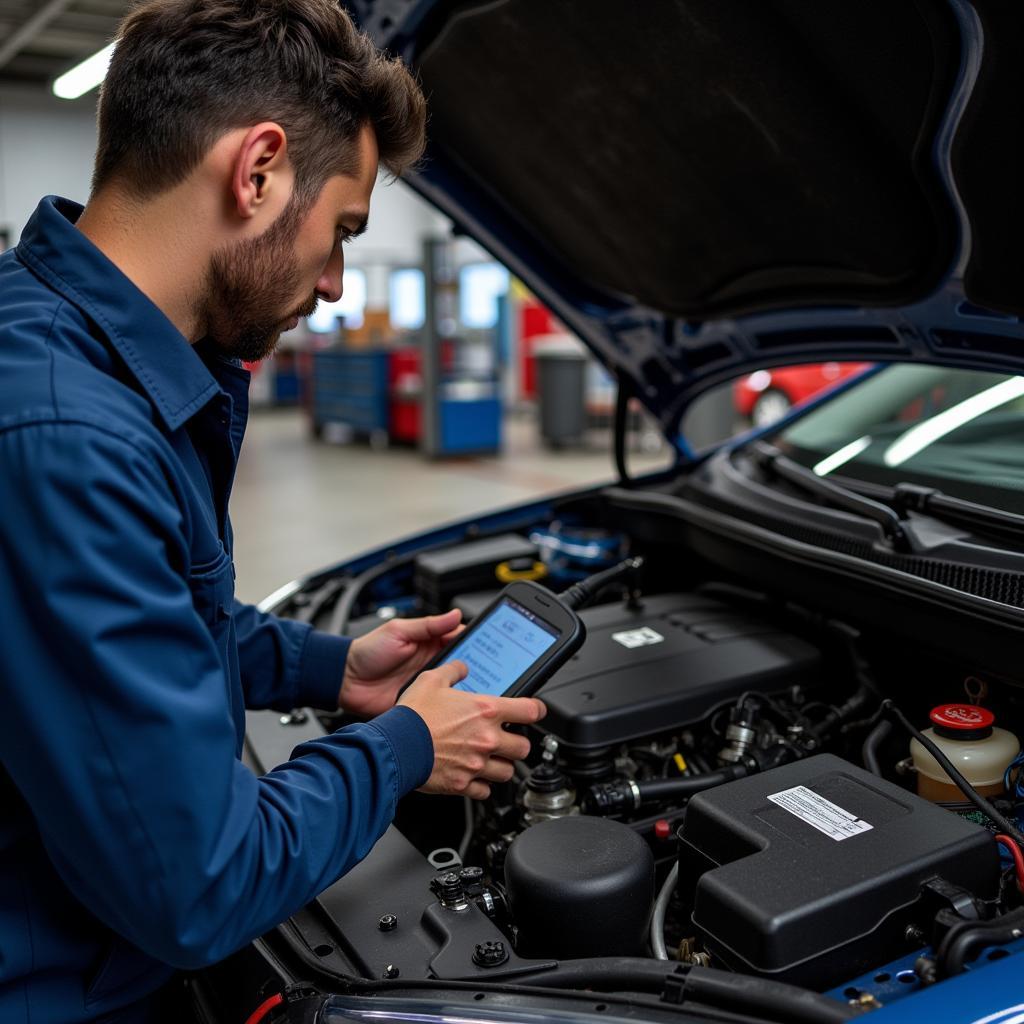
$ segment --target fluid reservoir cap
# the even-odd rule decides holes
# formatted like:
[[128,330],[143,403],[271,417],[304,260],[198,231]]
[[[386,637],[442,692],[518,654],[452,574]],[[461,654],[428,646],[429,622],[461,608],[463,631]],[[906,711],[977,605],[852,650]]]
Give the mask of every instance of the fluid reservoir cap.
[[978,706],[965,704],[945,704],[932,709],[929,716],[936,729],[937,733],[951,739],[980,739],[990,734],[996,718],[989,710]]

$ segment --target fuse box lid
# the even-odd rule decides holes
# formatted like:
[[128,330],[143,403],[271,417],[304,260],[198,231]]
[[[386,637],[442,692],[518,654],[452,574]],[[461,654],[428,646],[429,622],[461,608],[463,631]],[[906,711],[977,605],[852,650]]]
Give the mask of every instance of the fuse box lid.
[[803,983],[826,985],[872,965],[861,957],[860,943],[876,961],[880,946],[899,954],[906,926],[920,911],[922,885],[936,876],[984,897],[994,896],[998,883],[1000,859],[989,831],[828,753],[715,788],[692,798],[680,834],[680,887],[695,887],[692,920],[710,948],[734,967]]

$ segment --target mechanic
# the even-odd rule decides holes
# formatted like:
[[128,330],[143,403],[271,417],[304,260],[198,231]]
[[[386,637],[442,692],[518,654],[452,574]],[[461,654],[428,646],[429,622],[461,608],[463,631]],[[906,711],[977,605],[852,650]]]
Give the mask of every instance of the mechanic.
[[[99,104],[99,147],[88,207],[51,197],[41,201],[17,248],[0,258],[0,605],[3,609],[0,684],[0,1019],[7,1024],[182,1021],[180,971],[216,962],[294,913],[366,855],[393,817],[397,801],[413,789],[483,798],[529,750],[528,740],[501,726],[535,722],[545,711],[535,699],[494,699],[450,689],[466,670],[458,664],[423,673],[395,706],[398,688],[460,630],[458,613],[390,623],[352,642],[261,613],[234,600],[228,498],[246,421],[248,376],[239,362],[267,357],[282,331],[342,290],[342,243],[363,231],[379,166],[396,176],[421,156],[425,100],[406,68],[375,50],[333,0],[147,0],[126,16]],[[308,705],[370,719],[297,747],[290,761],[258,779],[241,762],[245,709]]]

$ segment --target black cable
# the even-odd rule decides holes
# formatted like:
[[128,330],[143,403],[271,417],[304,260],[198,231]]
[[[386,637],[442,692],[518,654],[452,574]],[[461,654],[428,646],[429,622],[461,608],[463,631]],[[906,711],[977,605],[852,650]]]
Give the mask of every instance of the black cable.
[[[749,1012],[759,1023],[771,1018],[783,1024],[842,1024],[861,1015],[864,1010],[796,986],[712,968],[673,965],[643,957],[608,957],[564,961],[506,979],[496,979],[488,986],[496,992],[529,995],[552,989],[595,989],[607,992],[609,1001],[631,1004],[631,1000],[618,994],[615,989],[631,993],[651,993],[662,996],[659,1005],[665,1010],[681,1009],[684,1002],[694,1008],[698,1002],[719,1011]],[[355,995],[381,993],[394,995],[411,988],[431,992],[448,990],[479,992],[480,980],[460,981],[438,979],[373,981],[343,974],[328,967],[308,947],[300,931],[290,920],[275,931],[306,969],[309,979],[333,991]]]
[[748,769],[741,765],[733,765],[702,775],[695,776],[642,781],[637,783],[640,805],[670,798],[687,798],[701,791],[745,777],[748,773]]
[[603,989],[621,989],[643,992],[662,992],[665,1003],[683,1004],[690,999],[726,1009],[752,1010],[776,1020],[801,1024],[839,1024],[861,1015],[862,1009],[792,985],[711,968],[678,965],[668,970],[664,961],[624,957],[609,957],[563,961],[550,970],[522,974],[515,979],[517,983],[541,987]]
[[590,576],[574,584],[558,595],[560,602],[571,609],[577,610],[587,605],[604,589],[619,578],[637,574],[644,564],[643,557],[637,556],[622,561],[614,566]]
[[607,815],[633,811],[645,804],[669,800],[684,801],[705,790],[742,778],[748,774],[748,769],[740,764],[695,776],[649,780],[636,782],[624,781],[593,785],[584,798],[583,808],[586,813]]
[[395,568],[412,559],[408,555],[403,558],[384,562],[354,577],[349,583],[335,605],[330,618],[329,632],[335,635],[343,635],[348,627],[352,612],[359,597],[364,589],[370,584]]
[[[410,564],[420,555],[457,546],[467,538],[463,537],[457,539],[425,546],[404,554],[393,556],[355,576],[350,581],[332,611],[328,631],[336,635],[343,635],[348,627],[352,613],[359,598],[366,587],[390,572]],[[473,536],[472,540],[482,540],[494,534],[480,534]]]
[[881,703],[885,713],[893,717],[931,754],[953,782],[970,802],[999,826],[1000,831],[1011,837],[1018,845],[1024,847],[1024,834],[971,785],[934,742],[918,730],[894,704],[890,699]]
[[626,459],[626,439],[628,424],[629,403],[631,396],[631,391],[624,377],[620,376],[618,381],[613,431],[614,458],[620,485],[629,488],[633,482],[629,474]]
[[[277,928],[276,934],[305,969],[305,977],[329,991],[358,996],[384,994],[397,998],[411,990],[428,995],[454,991],[474,994],[480,991],[480,980],[467,981],[434,979],[375,981],[340,973],[329,967],[309,949],[300,931],[290,920]],[[621,986],[629,995],[604,991],[603,996],[610,1003],[633,1007],[639,1004],[650,1005],[665,1011],[685,1009],[671,1002],[638,999],[633,993],[663,993],[667,979],[674,973],[665,963],[644,958],[616,958],[619,962]],[[785,1003],[778,1019],[782,1022],[799,1021],[803,1024],[840,1024],[857,1016],[860,1011],[811,992],[777,982],[761,982],[762,986],[771,986],[777,999]],[[526,975],[491,980],[488,989],[502,994],[538,996],[555,988],[568,990],[566,995],[584,984],[582,972],[561,970],[572,964],[600,963],[603,959],[588,961],[570,961]],[[708,986],[711,999],[696,991],[686,990],[688,1018],[703,1004],[716,1015],[749,1010],[752,1024],[765,1024],[759,992],[741,1000],[729,1000],[729,980],[743,977],[710,968],[700,968],[702,972],[725,976],[723,1000],[722,984]],[[824,1002],[821,1016],[810,1017],[789,1012],[802,995]],[[601,972],[604,983],[614,979],[614,970]],[[630,965],[640,965],[633,971],[628,970]],[[599,981],[593,987],[602,987]]]
[[344,585],[344,578],[337,577],[328,580],[325,584],[308,596],[307,604],[299,605],[293,600],[296,605],[296,609],[293,616],[297,622],[313,623],[325,607],[334,599],[338,592]]
[[867,736],[864,741],[862,749],[862,760],[866,769],[879,777],[884,777],[878,758],[878,753],[880,748],[892,731],[892,723],[886,719],[882,719]]
[[962,972],[966,963],[985,947],[992,945],[1001,945],[1024,937],[1024,908],[1017,908],[998,918],[984,922],[967,922],[951,931],[941,945],[938,960],[942,975],[948,977]]

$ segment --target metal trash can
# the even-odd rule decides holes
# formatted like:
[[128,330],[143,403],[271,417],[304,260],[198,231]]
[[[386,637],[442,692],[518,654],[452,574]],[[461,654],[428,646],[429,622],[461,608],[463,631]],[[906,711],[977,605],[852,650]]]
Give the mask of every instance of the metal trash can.
[[550,335],[535,341],[533,350],[537,363],[537,377],[540,412],[540,429],[543,440],[552,448],[559,448],[582,442],[586,426],[585,387],[586,355],[580,343],[569,335]]

